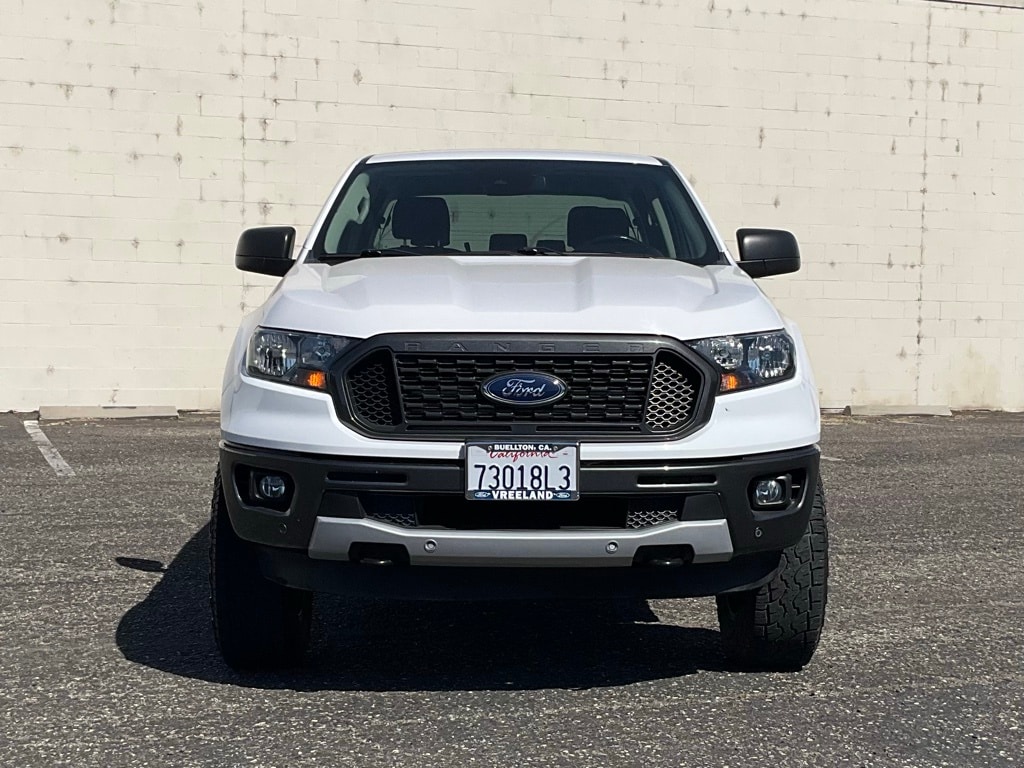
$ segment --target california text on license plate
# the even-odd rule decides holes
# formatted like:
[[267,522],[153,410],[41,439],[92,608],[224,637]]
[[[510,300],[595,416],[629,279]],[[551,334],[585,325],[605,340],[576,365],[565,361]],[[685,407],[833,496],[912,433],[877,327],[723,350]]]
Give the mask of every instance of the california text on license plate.
[[466,497],[471,500],[550,501],[578,501],[579,449],[578,443],[552,442],[522,443],[518,442],[494,442],[490,443],[467,443],[466,458]]

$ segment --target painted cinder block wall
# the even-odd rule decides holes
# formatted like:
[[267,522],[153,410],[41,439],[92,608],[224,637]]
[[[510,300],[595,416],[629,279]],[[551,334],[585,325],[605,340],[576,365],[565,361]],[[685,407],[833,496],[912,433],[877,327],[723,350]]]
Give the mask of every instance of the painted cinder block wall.
[[824,405],[879,404],[1024,409],[1024,10],[921,0],[480,0],[166,0],[158,3],[121,0],[0,0],[0,409],[30,410],[42,405],[173,405],[183,409],[217,407],[224,354],[240,317],[262,301],[273,282],[233,270],[233,244],[242,226],[294,222],[303,236],[331,185],[352,158],[379,150],[458,147],[556,147],[638,151],[671,157],[684,168],[730,241],[738,226],[779,226],[799,234],[806,266],[799,275],[763,281],[763,288],[800,322],[809,341]]

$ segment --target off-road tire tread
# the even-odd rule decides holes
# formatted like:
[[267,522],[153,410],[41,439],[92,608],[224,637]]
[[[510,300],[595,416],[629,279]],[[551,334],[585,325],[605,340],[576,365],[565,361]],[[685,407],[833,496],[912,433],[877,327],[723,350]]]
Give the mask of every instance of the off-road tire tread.
[[818,645],[824,624],[829,570],[825,493],[819,479],[807,529],[798,543],[782,552],[780,567],[773,579],[759,589],[749,592],[721,595],[717,598],[718,614],[725,651],[734,662],[745,669],[797,671],[810,661]]
[[309,645],[312,608],[312,593],[289,588],[272,582],[263,577],[253,548],[234,532],[226,509],[221,475],[218,467],[215,477],[211,505],[209,565],[210,602],[215,640],[225,662],[236,671],[254,671],[293,666],[299,663]]

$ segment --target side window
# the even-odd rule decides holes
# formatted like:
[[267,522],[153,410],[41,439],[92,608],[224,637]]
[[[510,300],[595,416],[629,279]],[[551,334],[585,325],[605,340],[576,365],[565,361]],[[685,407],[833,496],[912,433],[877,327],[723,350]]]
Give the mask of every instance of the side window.
[[328,254],[336,254],[341,252],[342,246],[348,246],[348,242],[342,243],[343,237],[347,242],[350,238],[345,236],[364,223],[370,209],[369,176],[365,173],[361,173],[352,183],[351,187],[330,222],[324,241],[324,251]]

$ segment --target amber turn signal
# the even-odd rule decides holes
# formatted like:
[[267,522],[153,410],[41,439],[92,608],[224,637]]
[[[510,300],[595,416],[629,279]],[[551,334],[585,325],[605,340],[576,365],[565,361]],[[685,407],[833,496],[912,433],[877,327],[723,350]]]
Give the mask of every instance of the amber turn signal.
[[723,393],[732,391],[738,389],[741,385],[741,378],[735,373],[722,373],[720,381],[720,387],[719,391]]
[[327,390],[327,375],[324,371],[316,370],[304,370],[299,373],[296,383],[305,386],[316,389],[323,390]]

